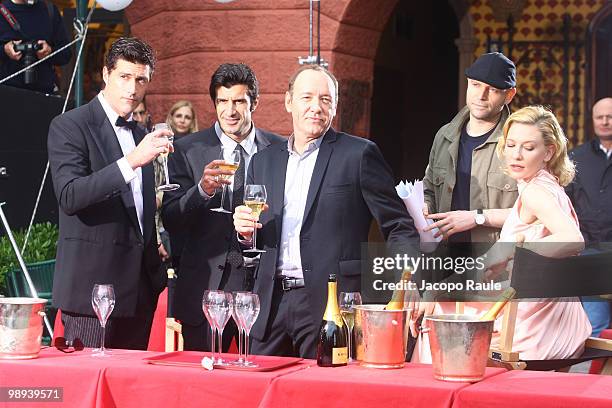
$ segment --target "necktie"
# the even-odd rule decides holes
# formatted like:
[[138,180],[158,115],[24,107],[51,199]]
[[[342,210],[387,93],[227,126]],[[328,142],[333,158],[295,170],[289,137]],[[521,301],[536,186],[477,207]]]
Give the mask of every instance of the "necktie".
[[241,157],[239,166],[234,175],[232,199],[232,204],[231,208],[232,212],[237,206],[243,205],[244,193],[245,179],[246,157],[246,153],[243,147],[238,143],[234,151],[239,151]]
[[132,120],[133,121],[128,121],[124,118],[120,116],[119,116],[115,122],[115,126],[120,127],[125,127],[131,130],[135,130],[137,126],[137,122]]
[[[239,166],[234,175],[231,209],[233,211],[238,206],[243,204],[244,194],[244,189],[246,160],[246,153],[243,147],[238,143],[234,151],[240,151],[241,158]],[[235,268],[240,268],[244,262],[235,231],[232,234],[232,239],[230,249],[227,256],[227,262]]]

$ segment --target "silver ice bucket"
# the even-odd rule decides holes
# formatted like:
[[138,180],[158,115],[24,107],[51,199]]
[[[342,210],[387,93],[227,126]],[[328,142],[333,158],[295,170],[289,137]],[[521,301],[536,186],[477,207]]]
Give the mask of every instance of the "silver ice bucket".
[[45,314],[44,307],[47,300],[39,298],[11,297],[5,298],[0,297],[0,359],[26,359],[37,358],[40,351],[42,334],[43,329],[42,318]]
[[374,368],[400,368],[404,366],[406,351],[407,332],[406,328],[407,310],[384,310],[385,305],[356,305],[355,326],[356,356],[362,366]]
[[434,377],[440,380],[460,382],[478,382],[484,377],[494,321],[480,321],[477,316],[453,314],[446,315],[435,315],[426,317],[427,325],[423,332],[429,332],[429,339]]

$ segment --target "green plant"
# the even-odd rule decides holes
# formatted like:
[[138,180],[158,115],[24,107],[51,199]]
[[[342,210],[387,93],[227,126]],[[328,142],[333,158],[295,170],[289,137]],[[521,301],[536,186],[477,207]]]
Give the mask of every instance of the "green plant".
[[[33,225],[23,257],[26,264],[48,260],[55,258],[58,238],[58,227],[54,224],[47,222]],[[12,247],[8,236],[5,235],[0,238],[0,293],[6,293],[5,281],[8,272],[19,267],[18,261]],[[24,241],[26,230],[13,231],[13,234],[20,250]]]

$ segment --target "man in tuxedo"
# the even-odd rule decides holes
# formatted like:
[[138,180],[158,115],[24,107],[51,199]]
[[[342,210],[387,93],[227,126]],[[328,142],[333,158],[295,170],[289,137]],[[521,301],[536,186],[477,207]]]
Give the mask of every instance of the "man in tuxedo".
[[55,193],[59,204],[59,236],[53,290],[54,305],[61,310],[67,340],[81,339],[87,347],[99,346],[101,329],[91,305],[92,289],[96,283],[113,284],[116,301],[106,329],[106,345],[112,348],[146,349],[153,315],[159,294],[165,285],[165,275],[160,271],[154,220],[155,204],[154,178],[152,160],[159,154],[171,150],[166,137],[171,131],[159,131],[148,134],[132,120],[132,112],[143,98],[154,69],[155,61],[151,47],[137,38],[121,38],[111,45],[103,68],[104,90],[89,103],[55,118],[50,125],[48,140],[48,154]]
[[[163,224],[170,234],[179,233],[186,237],[186,244],[181,255],[181,265],[175,291],[175,315],[182,323],[185,350],[208,350],[209,328],[205,321],[202,309],[202,296],[206,289],[230,291],[251,290],[254,260],[243,258],[232,223],[231,211],[243,202],[246,169],[252,156],[272,144],[281,143],[284,139],[255,127],[251,116],[259,104],[257,79],[251,68],[244,64],[226,64],[220,65],[212,76],[209,89],[211,99],[215,107],[217,119],[212,127],[181,138],[175,144],[175,153],[171,156],[169,165],[171,181],[180,185],[178,190],[165,193],[162,211]],[[220,175],[230,175],[234,172],[219,170],[222,147],[226,159],[233,150],[239,150],[241,155],[240,165],[230,180],[223,179]],[[225,352],[238,330],[231,319],[224,331],[223,348]],[[222,204],[219,189],[222,183],[226,184],[228,193]],[[227,213],[212,211],[223,205],[227,209]]]
[[[261,214],[256,242],[264,250],[257,273],[254,290],[260,297],[261,308],[259,316],[252,330],[252,352],[256,354],[314,357],[318,331],[327,298],[327,282],[329,274],[336,273],[339,291],[359,291],[361,286],[361,244],[367,242],[372,216],[376,219],[388,244],[407,247],[418,238],[413,222],[395,191],[393,177],[377,146],[369,140],[338,132],[331,128],[338,101],[338,83],[331,73],[317,64],[300,67],[291,79],[285,97],[285,105],[293,120],[293,133],[287,142],[258,153],[251,161],[248,176],[248,184],[263,184],[267,188],[269,208]],[[239,206],[234,213],[234,226],[247,245],[252,238],[254,217],[246,206]]]

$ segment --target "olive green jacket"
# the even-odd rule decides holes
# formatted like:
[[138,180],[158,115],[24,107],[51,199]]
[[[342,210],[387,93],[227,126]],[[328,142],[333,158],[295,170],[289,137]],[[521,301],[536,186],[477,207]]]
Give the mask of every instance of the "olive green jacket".
[[[496,153],[497,139],[502,136],[503,126],[508,116],[506,109],[504,109],[500,120],[494,131],[484,144],[480,145],[473,151],[472,158],[470,193],[470,209],[496,209],[509,208],[513,206],[518,196],[517,184],[514,180],[503,172],[502,165]],[[456,180],[456,168],[460,136],[463,125],[469,120],[469,111],[466,106],[454,117],[452,121],[441,128],[436,134],[431,151],[425,177],[423,181],[425,200],[430,213],[450,211],[453,192]],[[493,242],[498,239],[499,229],[488,227],[477,227],[472,230],[472,242]]]

